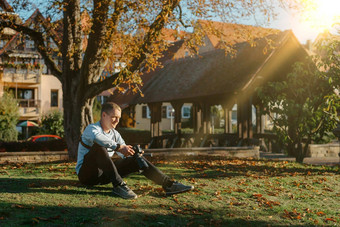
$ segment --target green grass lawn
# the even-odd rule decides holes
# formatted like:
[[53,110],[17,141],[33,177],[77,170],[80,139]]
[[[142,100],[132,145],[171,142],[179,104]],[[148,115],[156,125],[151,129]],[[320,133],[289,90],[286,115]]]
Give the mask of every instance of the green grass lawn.
[[78,182],[74,168],[75,162],[61,163],[4,165],[0,166],[0,226],[77,226],[81,225],[90,226],[237,226],[245,225],[256,226],[301,225],[324,225],[335,226],[340,225],[340,167],[302,165],[293,162],[244,159],[229,159],[222,157],[201,157],[169,159],[151,158],[154,163],[167,174],[184,183],[195,185],[194,191],[169,197],[165,197],[161,188],[138,174],[131,175],[126,180],[128,184],[140,197],[135,200],[126,200],[112,196],[111,185],[107,185],[92,187],[84,187]]

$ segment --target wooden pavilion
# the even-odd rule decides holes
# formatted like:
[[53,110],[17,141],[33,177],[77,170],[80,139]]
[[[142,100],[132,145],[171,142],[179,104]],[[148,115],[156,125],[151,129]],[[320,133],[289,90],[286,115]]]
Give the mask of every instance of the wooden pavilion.
[[[248,141],[255,137],[259,138],[264,136],[263,119],[260,115],[261,105],[255,89],[268,81],[283,80],[291,70],[294,63],[298,61],[305,61],[308,54],[306,50],[299,42],[291,31],[284,31],[255,40],[255,45],[245,42],[237,43],[233,46],[236,51],[234,55],[226,55],[223,49],[215,49],[201,54],[195,57],[187,57],[175,60],[168,60],[163,62],[163,67],[142,76],[144,84],[142,91],[145,96],[135,95],[125,96],[124,100],[133,110],[133,105],[144,103],[148,105],[151,111],[151,132],[152,142],[149,148],[172,147],[209,146],[209,138],[217,140],[217,146],[235,146],[240,141]],[[174,123],[175,121],[174,133],[170,135],[162,135],[160,124],[161,120],[161,107],[163,102],[170,102],[175,110]],[[210,109],[211,105],[221,105],[224,110],[224,118],[225,124],[223,135],[211,135],[211,116]],[[184,103],[193,103],[194,134],[181,134],[181,108]],[[231,110],[234,104],[237,104],[237,133],[232,133],[231,120]],[[256,128],[252,123],[252,105],[256,107]],[[118,95],[113,100],[121,100],[122,96]]]

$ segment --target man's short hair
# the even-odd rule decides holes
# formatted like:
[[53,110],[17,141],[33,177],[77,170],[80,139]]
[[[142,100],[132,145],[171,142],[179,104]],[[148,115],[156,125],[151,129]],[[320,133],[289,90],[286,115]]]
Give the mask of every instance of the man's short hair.
[[112,111],[114,110],[118,110],[121,111],[121,107],[117,104],[113,102],[107,102],[103,104],[102,103],[101,114],[104,112],[108,114]]

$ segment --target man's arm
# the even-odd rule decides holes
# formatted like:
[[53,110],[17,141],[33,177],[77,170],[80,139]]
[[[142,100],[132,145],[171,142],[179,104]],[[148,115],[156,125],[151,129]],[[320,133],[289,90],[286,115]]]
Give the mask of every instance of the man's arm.
[[[102,129],[98,126],[94,124],[93,125],[89,125],[84,131],[82,135],[82,139],[84,143],[91,147],[95,143],[99,144],[101,146],[115,150],[117,146],[117,142],[111,138],[103,134]],[[122,140],[122,144],[125,144],[124,140],[123,142]]]
[[120,153],[126,157],[133,155],[135,153],[131,145],[126,145],[124,140],[120,134],[120,133],[115,130],[113,130],[114,135],[115,135],[114,137],[119,148],[116,147],[115,152],[116,150],[119,154]]

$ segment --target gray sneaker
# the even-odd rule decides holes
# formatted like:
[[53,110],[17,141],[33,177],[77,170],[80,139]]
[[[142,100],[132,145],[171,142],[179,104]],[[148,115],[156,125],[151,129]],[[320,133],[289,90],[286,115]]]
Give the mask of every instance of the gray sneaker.
[[166,187],[164,188],[166,193],[166,196],[169,196],[175,194],[186,192],[194,189],[194,186],[190,186],[184,185],[178,182],[174,182],[170,187]]
[[113,193],[116,195],[120,196],[121,198],[128,199],[136,199],[138,196],[127,186],[125,182],[121,185],[119,185],[113,188]]

